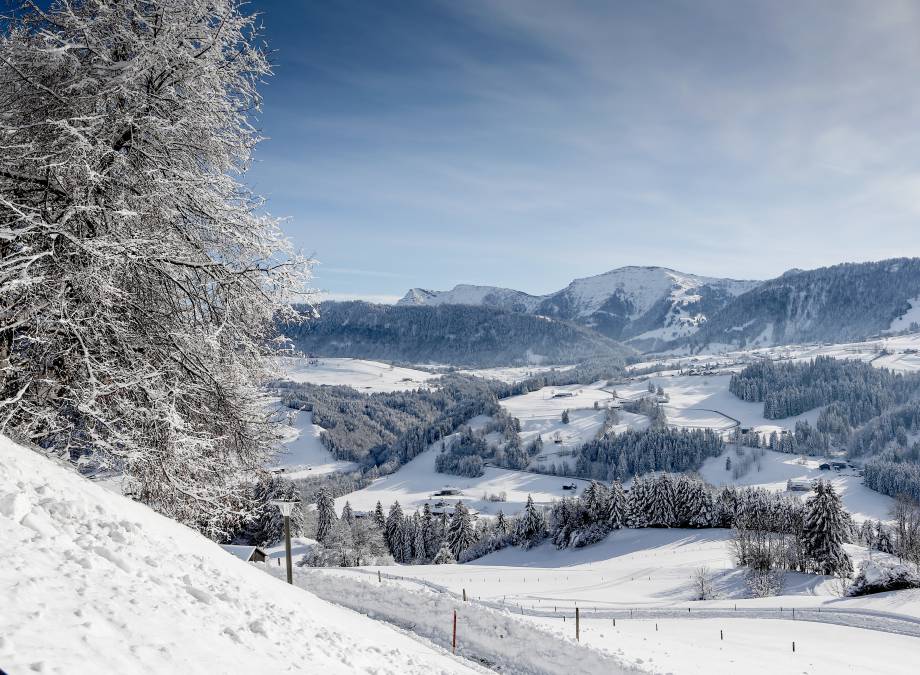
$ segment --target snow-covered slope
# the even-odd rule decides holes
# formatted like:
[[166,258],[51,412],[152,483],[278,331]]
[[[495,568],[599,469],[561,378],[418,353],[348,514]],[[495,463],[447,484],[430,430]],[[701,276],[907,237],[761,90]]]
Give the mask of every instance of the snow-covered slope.
[[870,263],[848,263],[807,271],[791,271],[734,298],[696,334],[675,344],[696,352],[727,348],[759,347],[806,342],[841,342],[861,339],[895,330],[910,330],[920,315],[914,307],[915,300],[920,296],[920,258],[901,258]]
[[66,673],[239,673],[243,672],[404,673],[443,673],[484,672],[427,643],[287,585],[227,553],[197,533],[86,480],[34,452],[0,436],[0,669],[10,673],[39,672]]
[[419,305],[460,304],[495,306],[522,312],[551,316],[584,324],[614,339],[628,339],[642,347],[648,347],[693,334],[706,319],[735,297],[757,286],[759,282],[704,277],[659,267],[639,267],[631,266],[612,270],[607,273],[575,280],[562,290],[543,296],[534,296],[518,291],[493,287],[460,285],[449,291],[410,290],[399,303]]

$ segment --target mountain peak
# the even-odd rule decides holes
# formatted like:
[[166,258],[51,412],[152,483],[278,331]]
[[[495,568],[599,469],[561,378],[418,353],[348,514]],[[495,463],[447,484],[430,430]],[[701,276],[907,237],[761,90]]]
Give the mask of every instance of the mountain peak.
[[707,318],[703,311],[704,306],[710,311],[717,309],[734,297],[756,286],[759,282],[704,277],[658,266],[623,266],[598,275],[576,279],[559,291],[540,296],[501,287],[459,284],[449,291],[435,291],[413,288],[397,303],[403,305],[433,305],[450,304],[488,306],[526,313],[543,315],[581,323],[615,339],[661,341],[691,335]]

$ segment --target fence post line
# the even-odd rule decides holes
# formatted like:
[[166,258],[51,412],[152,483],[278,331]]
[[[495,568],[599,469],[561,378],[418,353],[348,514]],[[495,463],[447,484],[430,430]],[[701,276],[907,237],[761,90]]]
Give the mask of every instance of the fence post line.
[[453,612],[453,619],[452,642],[452,653],[454,654],[456,653],[457,639],[457,612],[455,609]]

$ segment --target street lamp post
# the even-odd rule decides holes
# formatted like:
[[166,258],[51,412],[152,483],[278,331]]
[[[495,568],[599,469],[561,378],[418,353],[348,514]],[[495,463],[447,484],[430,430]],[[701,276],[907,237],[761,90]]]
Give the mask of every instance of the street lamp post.
[[283,516],[284,522],[285,546],[287,570],[287,582],[292,585],[292,559],[291,548],[290,525],[290,517],[294,507],[298,502],[295,500],[272,500],[272,504],[278,507]]

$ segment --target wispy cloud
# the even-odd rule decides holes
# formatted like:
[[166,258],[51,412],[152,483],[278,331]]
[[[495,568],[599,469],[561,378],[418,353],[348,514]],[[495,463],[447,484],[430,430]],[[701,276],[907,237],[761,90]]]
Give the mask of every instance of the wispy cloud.
[[915,2],[842,0],[784,4],[690,0],[661,3],[608,3],[544,0],[427,1],[392,11],[372,2],[337,5],[282,3],[265,21],[285,22],[272,44],[279,48],[279,79],[267,89],[265,132],[272,136],[253,179],[271,195],[273,210],[292,214],[291,233],[329,266],[317,270],[323,286],[342,293],[363,293],[373,278],[375,293],[397,295],[410,286],[445,288],[458,281],[502,284],[533,292],[553,291],[571,279],[626,264],[657,264],[737,277],[771,276],[793,266],[808,267],[850,259],[920,253],[920,242],[914,234],[920,198],[915,158],[920,157],[920,89],[915,85],[920,53],[920,6]]

